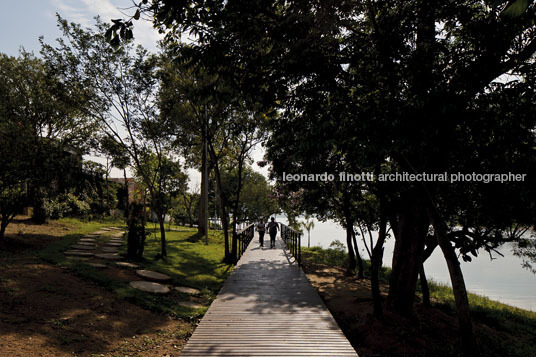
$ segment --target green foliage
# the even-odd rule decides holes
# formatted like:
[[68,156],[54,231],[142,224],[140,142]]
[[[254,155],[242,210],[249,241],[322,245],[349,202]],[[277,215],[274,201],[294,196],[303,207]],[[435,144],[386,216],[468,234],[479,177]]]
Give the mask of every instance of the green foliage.
[[[269,216],[277,211],[277,202],[270,197],[271,188],[265,177],[261,174],[252,170],[250,166],[244,166],[242,183],[243,187],[240,194],[240,201],[238,207],[238,215],[243,219],[253,221],[262,218],[266,220]],[[225,192],[226,197],[232,198],[236,194],[237,184],[237,168],[232,168],[222,172],[222,186]],[[231,203],[228,209],[232,209]]]
[[[2,142],[0,149],[0,182],[2,194],[2,208],[3,223],[23,206],[31,203],[34,207],[34,213],[44,220],[47,216],[42,206],[48,196],[54,200],[57,195],[65,192],[73,186],[73,177],[78,170],[79,161],[94,128],[94,123],[78,107],[78,102],[86,98],[85,90],[79,81],[69,82],[62,81],[50,64],[24,51],[16,58],[0,54],[0,135]],[[65,211],[56,205],[56,212]]]
[[531,231],[530,237],[522,237],[519,241],[515,246],[513,251],[516,256],[520,257],[523,261],[522,266],[530,271],[536,275],[536,233],[533,231]]

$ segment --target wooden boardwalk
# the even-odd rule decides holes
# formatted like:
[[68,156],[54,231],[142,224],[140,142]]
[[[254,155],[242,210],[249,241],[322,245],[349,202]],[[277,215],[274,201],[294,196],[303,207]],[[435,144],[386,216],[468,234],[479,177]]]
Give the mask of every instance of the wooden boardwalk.
[[199,356],[357,356],[357,354],[308,280],[302,270],[285,251],[283,242],[278,238],[276,250],[267,248],[266,239],[264,249],[260,248],[257,236],[255,236],[239,263],[229,277],[185,347],[181,353],[181,357]]

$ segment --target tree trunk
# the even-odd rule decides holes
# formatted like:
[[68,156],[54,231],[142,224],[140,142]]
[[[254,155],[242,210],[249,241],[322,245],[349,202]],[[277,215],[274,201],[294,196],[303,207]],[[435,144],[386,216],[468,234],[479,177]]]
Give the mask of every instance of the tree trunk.
[[229,228],[228,215],[226,209],[227,202],[222,188],[221,176],[220,174],[218,162],[217,162],[215,154],[211,146],[210,153],[213,163],[214,172],[218,189],[218,195],[220,200],[220,204],[222,227],[224,235],[224,261],[227,263],[231,263],[233,262],[229,247]]
[[232,238],[232,246],[231,255],[234,262],[236,263],[238,255],[237,248],[237,225],[239,205],[240,198],[240,194],[242,187],[242,181],[243,161],[244,161],[240,155],[238,165],[238,177],[237,188],[235,192],[235,199],[233,203],[233,222],[232,226],[233,231]]
[[357,260],[358,273],[357,275],[359,279],[360,279],[364,278],[364,274],[363,261],[361,257],[359,252],[358,245],[355,232],[352,227],[352,236],[355,253]]
[[166,239],[165,232],[165,214],[162,214],[158,213],[158,219],[161,237],[161,254],[163,258],[167,257]]
[[371,289],[373,301],[373,313],[375,317],[379,318],[383,318],[382,298],[379,283],[379,273],[382,266],[384,249],[384,244],[387,234],[387,219],[383,214],[380,218],[379,232],[377,241],[375,245],[372,249],[371,262]]
[[417,199],[419,193],[414,190],[406,193],[400,200],[404,203],[399,213],[398,228],[393,255],[392,268],[388,301],[388,305],[391,310],[405,316],[411,316],[413,311],[413,306],[418,276],[422,263],[422,258],[429,222],[425,207],[421,200]]
[[356,268],[356,260],[352,242],[353,222],[353,220],[347,216],[346,219],[346,233],[347,243],[349,262],[347,270],[347,272],[352,275]]
[[423,300],[423,305],[427,306],[431,305],[430,301],[430,297],[429,288],[424,268],[424,264],[422,264],[421,267],[420,273],[419,273],[421,289]]
[[208,193],[205,189],[205,180],[209,179],[205,175],[205,168],[206,162],[204,152],[203,155],[203,163],[201,169],[201,193],[199,199],[200,199],[199,203],[198,224],[198,234],[201,236],[205,235],[207,231],[206,222],[206,210],[205,201],[206,203],[205,197]]
[[129,215],[127,221],[128,228],[127,243],[127,257],[130,259],[140,260],[143,256],[145,237],[146,237],[145,230],[145,225],[144,206],[138,203],[134,203],[130,206]]
[[434,208],[428,210],[438,242],[447,263],[456,305],[456,311],[458,320],[460,337],[463,355],[468,356],[479,356],[479,351],[474,337],[472,321],[470,315],[470,309],[467,292],[461,267],[453,246],[447,237],[447,228]]
[[9,219],[3,215],[2,214],[2,219],[0,225],[0,241],[3,241],[4,239],[6,229],[9,222]]
[[125,217],[128,217],[129,207],[129,186],[128,181],[126,168],[123,169],[124,179],[124,188],[126,192],[125,207]]

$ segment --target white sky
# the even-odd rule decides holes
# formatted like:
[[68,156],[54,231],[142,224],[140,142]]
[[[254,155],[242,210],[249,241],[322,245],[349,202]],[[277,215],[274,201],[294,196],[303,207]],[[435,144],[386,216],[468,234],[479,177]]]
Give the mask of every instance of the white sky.
[[[46,43],[53,44],[56,38],[60,37],[61,33],[57,27],[56,13],[70,22],[75,22],[91,28],[94,23],[94,17],[99,15],[103,21],[108,22],[112,19],[123,18],[133,14],[133,10],[129,9],[132,5],[132,0],[1,0],[2,9],[0,13],[0,31],[2,35],[0,43],[0,52],[13,56],[17,56],[21,47],[38,55],[40,48],[38,38],[42,35]],[[134,33],[135,41],[151,51],[157,52],[157,42],[161,37],[148,21],[139,20],[134,23]],[[190,181],[190,187],[194,187],[200,180],[200,173],[194,170],[189,170]],[[259,147],[253,151],[254,162],[262,160],[264,153],[263,148]],[[254,163],[253,168],[267,177],[268,167],[260,168]],[[122,172],[114,169],[111,177],[123,177]],[[105,163],[105,161],[91,156],[92,160]]]

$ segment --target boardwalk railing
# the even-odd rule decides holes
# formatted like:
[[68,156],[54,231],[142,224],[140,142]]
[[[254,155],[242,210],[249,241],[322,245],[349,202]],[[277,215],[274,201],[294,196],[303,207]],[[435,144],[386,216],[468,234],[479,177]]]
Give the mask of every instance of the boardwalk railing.
[[281,236],[287,247],[298,263],[301,266],[301,233],[289,227],[282,223],[281,224]]
[[244,229],[237,232],[237,243],[238,241],[237,254],[236,260],[238,263],[238,261],[247,248],[254,236],[254,224],[251,224],[245,228]]

